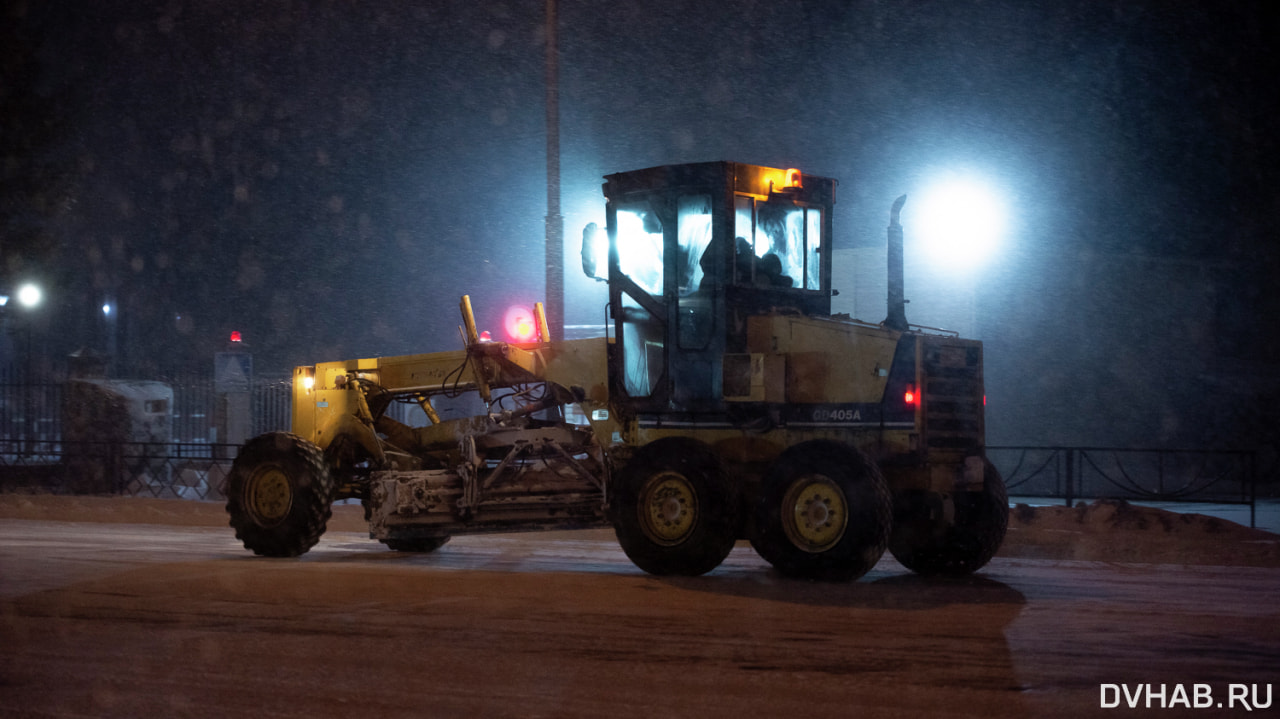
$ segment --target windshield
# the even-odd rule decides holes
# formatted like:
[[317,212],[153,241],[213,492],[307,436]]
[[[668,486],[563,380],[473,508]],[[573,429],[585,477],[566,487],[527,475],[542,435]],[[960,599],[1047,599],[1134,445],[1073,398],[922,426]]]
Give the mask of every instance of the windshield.
[[678,246],[680,251],[678,291],[679,296],[684,297],[697,290],[702,286],[705,269],[713,260],[707,253],[712,236],[711,197],[705,194],[684,196],[679,199],[677,220],[678,234]]
[[736,201],[735,226],[737,253],[735,280],[738,284],[782,288],[821,289],[821,251],[822,209],[777,200],[766,202],[747,196],[739,196]]

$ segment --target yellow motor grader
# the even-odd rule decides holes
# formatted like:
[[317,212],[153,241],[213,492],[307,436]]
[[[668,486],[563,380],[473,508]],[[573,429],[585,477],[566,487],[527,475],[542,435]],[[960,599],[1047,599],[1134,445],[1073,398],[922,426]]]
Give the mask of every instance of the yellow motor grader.
[[729,161],[656,167],[606,176],[607,244],[589,225],[581,251],[584,272],[609,283],[608,325],[604,337],[552,342],[540,304],[534,311],[537,334],[528,342],[489,341],[477,330],[469,297],[462,298],[463,348],[458,351],[318,363],[294,369],[292,431],[258,435],[242,446],[228,479],[229,523],[248,549],[266,556],[300,556],[319,541],[336,500],[362,500],[371,536],[396,551],[429,552],[460,534],[613,526],[622,549],[639,568],[654,574],[698,575],[713,570],[742,538],[784,575],[835,580],[855,579],[873,567],[887,548],[907,568],[925,574],[965,574],[982,567],[1000,547],[1008,521],[1004,482],[984,455],[983,345],[951,333],[910,327],[903,312],[901,197],[889,215],[889,313],[879,324],[831,314],[833,179]]

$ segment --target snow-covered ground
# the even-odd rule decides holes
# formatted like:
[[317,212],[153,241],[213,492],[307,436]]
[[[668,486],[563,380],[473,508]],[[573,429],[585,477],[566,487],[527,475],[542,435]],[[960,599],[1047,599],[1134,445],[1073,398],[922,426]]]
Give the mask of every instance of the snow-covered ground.
[[1100,686],[1152,687],[1167,692],[1208,686],[1219,707],[1196,715],[1243,716],[1247,709],[1225,705],[1237,687],[1248,687],[1250,704],[1273,710],[1275,667],[1280,665],[1280,566],[1275,535],[1206,516],[1101,502],[1075,508],[1014,506],[1004,550],[979,575],[956,580],[915,577],[888,555],[857,583],[814,583],[781,578],[743,542],[706,578],[648,576],[628,562],[609,530],[461,537],[428,556],[393,552],[366,538],[360,506],[339,506],[320,545],[297,560],[256,559],[235,540],[219,503],[126,498],[0,495],[0,716],[83,717],[195,716],[348,717],[734,717],[968,717],[979,718],[1115,716],[1099,698]]

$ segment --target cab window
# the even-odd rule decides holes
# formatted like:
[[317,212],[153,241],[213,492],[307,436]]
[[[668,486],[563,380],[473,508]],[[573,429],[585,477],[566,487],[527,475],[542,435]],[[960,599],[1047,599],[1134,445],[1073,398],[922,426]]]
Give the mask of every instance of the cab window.
[[735,224],[736,242],[735,283],[748,286],[821,290],[821,234],[823,225],[821,208],[798,205],[788,201],[763,201],[747,196],[738,196],[735,205]]
[[712,241],[711,195],[685,195],[678,200],[677,227],[679,255],[677,287],[679,346],[685,349],[703,349],[710,343],[714,324],[715,289],[722,273],[723,249]]
[[647,293],[660,298],[663,293],[663,224],[646,202],[624,204],[618,208],[616,215],[616,244],[618,255],[619,269]]

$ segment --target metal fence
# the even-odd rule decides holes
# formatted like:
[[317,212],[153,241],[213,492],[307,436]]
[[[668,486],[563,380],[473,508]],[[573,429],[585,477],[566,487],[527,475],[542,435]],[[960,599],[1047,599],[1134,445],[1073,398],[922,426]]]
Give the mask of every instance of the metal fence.
[[[10,368],[0,368],[0,491],[24,490],[68,494],[105,494],[165,498],[219,500],[224,497],[225,480],[239,446],[217,442],[221,396],[216,392],[212,376],[188,375],[161,381],[173,390],[168,441],[67,441],[63,423],[65,385],[60,382],[26,383]],[[291,422],[291,382],[285,377],[258,377],[252,381],[250,395],[253,434],[289,429]]]
[[[167,381],[174,391],[173,438],[175,442],[209,442],[216,443],[219,439],[212,430],[216,425],[218,395],[211,377],[192,376]],[[291,380],[287,377],[254,378],[251,386],[250,409],[253,425],[252,435],[278,430],[287,430],[291,424]]]
[[[173,390],[171,442],[64,442],[61,421],[63,384],[24,384],[11,381],[14,376],[0,373],[0,490],[22,488],[53,492],[119,494],[136,496],[221,499],[226,475],[238,447],[219,443],[215,430],[219,399],[211,377],[187,377],[167,382]],[[1207,502],[1250,505],[1251,524],[1255,524],[1259,482],[1256,453],[1249,451],[1154,449],[1048,446],[991,446],[987,453],[1006,481],[1010,495],[1062,500],[1070,506],[1078,499],[1122,499],[1153,502]],[[290,428],[291,386],[288,378],[258,378],[252,383],[251,404],[253,435]],[[420,409],[395,404],[397,415]]]
[[30,442],[0,439],[0,491],[28,491],[58,494],[87,494],[206,500],[224,500],[226,478],[238,449],[237,445],[201,443],[81,442]]
[[1078,499],[1120,499],[1151,502],[1202,502],[1249,505],[1251,526],[1255,525],[1259,481],[1256,453],[1251,451],[1021,446],[993,446],[987,448],[988,457],[1001,473],[1012,496],[1063,500],[1069,507]]
[[[0,439],[37,443],[59,442],[64,438],[62,406],[64,383],[25,383],[12,381],[10,377],[0,373]],[[178,443],[217,443],[220,438],[216,435],[219,395],[215,390],[213,378],[208,376],[184,376],[161,381],[173,389],[173,405],[171,409],[171,441]],[[263,377],[253,379],[250,395],[253,435],[275,430],[289,429],[291,422],[291,383],[288,377]]]
[[32,385],[0,382],[0,437],[37,441],[53,441],[61,437],[60,413],[62,392],[61,384],[48,383]]

